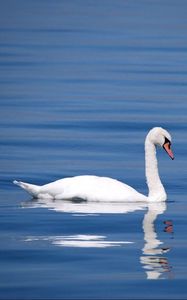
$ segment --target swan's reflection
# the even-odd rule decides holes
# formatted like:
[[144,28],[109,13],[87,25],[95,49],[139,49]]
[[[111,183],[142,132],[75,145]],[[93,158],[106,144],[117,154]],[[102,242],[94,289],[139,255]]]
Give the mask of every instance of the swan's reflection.
[[[38,199],[36,200],[32,200],[22,203],[22,207],[28,207],[32,208],[43,207],[60,212],[71,213],[75,215],[81,214],[83,216],[94,214],[124,214],[135,211],[148,209],[144,216],[142,227],[143,227],[144,237],[145,244],[142,250],[142,254],[140,257],[140,261],[146,273],[147,279],[157,279],[161,278],[163,274],[171,274],[171,270],[167,258],[163,255],[171,249],[162,247],[163,243],[158,239],[154,224],[157,218],[157,216],[164,213],[166,209],[166,203],[164,202],[152,203],[138,202],[127,203],[111,202],[107,203],[99,202],[92,202],[80,201],[80,199],[74,199],[74,201],[51,200],[47,199]],[[94,236],[81,235],[77,236],[66,236],[44,237],[40,237],[40,239],[49,241],[53,244],[58,246],[83,247],[104,247],[119,246],[130,243],[130,241],[108,241],[106,236]],[[171,221],[165,221],[165,232],[172,232],[172,225]],[[39,240],[39,237],[29,237],[25,241]]]
[[[84,201],[80,199],[73,199],[72,201],[43,199],[34,199],[22,203],[22,207],[27,208],[25,207],[33,208],[42,207],[57,211],[57,212],[70,213],[77,216],[80,215],[82,216],[104,214],[124,214],[138,210],[142,210],[148,207],[146,203],[135,203],[103,202],[90,202]],[[63,235],[59,236],[42,236],[38,237],[34,236],[29,236],[24,240],[27,242],[31,242],[40,240],[44,241],[48,241],[52,244],[57,246],[66,247],[75,247],[94,248],[98,248],[119,247],[123,245],[135,243],[131,241],[117,240],[108,240],[108,236],[78,234],[80,235],[73,235],[67,236]]]
[[74,199],[71,201],[43,199],[32,199],[34,200],[27,201],[22,203],[22,207],[29,207],[34,208],[39,207],[43,207],[60,212],[78,214],[90,214],[107,214],[105,213],[112,214],[110,213],[117,214],[124,214],[138,210],[142,210],[146,209],[147,205],[147,203],[143,202],[122,203],[118,202],[91,202],[83,201],[80,199]]
[[[163,255],[170,250],[170,248],[160,246],[164,243],[157,238],[157,232],[156,234],[154,223],[158,215],[163,214],[166,209],[166,202],[161,202],[159,203],[148,203],[148,210],[144,217],[143,221],[143,225],[144,239],[145,243],[142,250],[143,254],[140,258],[140,261],[143,265],[143,267],[146,271],[147,279],[157,279],[161,277],[165,272],[171,272],[171,268],[167,259]],[[172,225],[171,221],[166,221],[165,224],[166,224],[165,231],[169,233],[168,228],[171,230]]]
[[134,242],[124,241],[115,241],[107,240],[106,236],[95,235],[91,235],[85,234],[87,235],[82,235],[78,234],[80,235],[73,235],[47,236],[42,236],[38,237],[34,236],[30,236],[25,239],[25,242],[42,241],[49,241],[51,244],[62,247],[67,247],[86,248],[100,248],[117,247],[121,246],[125,244],[131,244]]

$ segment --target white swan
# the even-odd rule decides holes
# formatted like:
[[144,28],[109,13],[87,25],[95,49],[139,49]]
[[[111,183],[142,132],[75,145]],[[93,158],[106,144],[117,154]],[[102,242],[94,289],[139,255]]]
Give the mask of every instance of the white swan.
[[165,190],[161,182],[158,171],[156,153],[156,145],[162,146],[173,160],[174,158],[171,148],[171,136],[166,130],[160,127],[154,127],[147,135],[145,141],[145,154],[146,176],[149,192],[148,196],[145,196],[134,189],[132,187],[112,178],[87,175],[77,176],[58,180],[41,186],[35,185],[14,180],[13,183],[23,188],[24,189],[35,198],[64,199],[69,199],[78,198],[90,201],[103,201],[109,202],[114,201],[118,202],[125,201],[164,201],[167,197]]

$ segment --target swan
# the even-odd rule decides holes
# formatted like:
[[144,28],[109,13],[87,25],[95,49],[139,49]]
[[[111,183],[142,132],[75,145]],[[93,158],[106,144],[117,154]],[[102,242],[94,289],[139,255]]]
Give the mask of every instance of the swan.
[[118,202],[123,202],[132,201],[136,202],[141,201],[164,201],[168,198],[159,176],[156,155],[156,145],[163,147],[172,160],[175,158],[171,149],[171,136],[168,131],[160,127],[153,127],[148,133],[145,140],[145,170],[147,183],[149,192],[147,197],[140,193],[130,186],[115,179],[90,175],[82,175],[69,178],[64,178],[41,186],[27,183],[20,181],[14,180],[13,183],[19,186],[31,194],[33,198],[43,199],[62,200],[60,199],[69,200],[79,198],[87,201]]

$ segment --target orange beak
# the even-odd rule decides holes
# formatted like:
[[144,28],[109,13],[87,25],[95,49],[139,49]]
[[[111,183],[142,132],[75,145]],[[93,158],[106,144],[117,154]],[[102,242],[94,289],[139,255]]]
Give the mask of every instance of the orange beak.
[[171,146],[169,142],[168,142],[164,144],[163,147],[168,154],[173,161],[174,159],[174,155],[170,147]]

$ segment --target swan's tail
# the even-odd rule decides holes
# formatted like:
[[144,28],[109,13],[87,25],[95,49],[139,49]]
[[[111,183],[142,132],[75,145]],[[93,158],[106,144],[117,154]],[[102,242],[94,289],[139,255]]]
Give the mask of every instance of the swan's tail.
[[38,192],[39,194],[40,186],[27,183],[19,181],[14,180],[13,183],[19,186],[25,190],[34,197],[37,198]]

